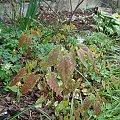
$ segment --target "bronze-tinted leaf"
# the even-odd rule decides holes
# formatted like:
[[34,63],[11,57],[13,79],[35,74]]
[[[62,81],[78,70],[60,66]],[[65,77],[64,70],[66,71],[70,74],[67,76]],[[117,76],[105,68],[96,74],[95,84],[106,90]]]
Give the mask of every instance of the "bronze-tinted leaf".
[[87,66],[85,58],[86,52],[84,50],[80,49],[76,51],[78,52],[77,53],[82,63],[86,68]]
[[42,33],[40,29],[38,27],[37,30],[37,34],[40,36],[42,36]]
[[92,51],[90,49],[87,54],[89,58],[89,59],[93,64],[94,62],[94,55]]
[[97,74],[99,74],[99,70],[94,63],[94,69]]
[[17,74],[14,79],[10,85],[11,86],[13,86],[17,84],[17,82],[19,82],[23,77],[26,73],[26,69],[25,68],[21,68]]
[[88,110],[88,109],[92,104],[93,101],[94,100],[90,99],[90,97],[86,97],[84,100],[83,105],[83,109],[84,111]]
[[32,37],[31,36],[27,36],[25,42],[27,48],[31,45],[32,41]]
[[27,74],[26,81],[25,79],[24,84],[22,88],[21,89],[22,94],[25,94],[26,93],[34,87],[36,83],[39,78],[39,75],[35,75],[32,73],[28,75]]
[[[77,82],[73,79],[69,79],[64,82],[65,86],[64,91],[63,89],[63,94],[66,95],[67,95],[76,89],[78,86]],[[72,78],[72,77],[71,76],[71,78]],[[63,85],[63,87],[64,87],[64,86]]]
[[97,101],[95,100],[92,106],[93,106],[93,108],[95,115],[99,115],[101,111],[101,106],[100,101]]
[[20,36],[18,45],[18,49],[24,44],[26,44],[27,48],[29,47],[32,41],[32,35],[27,35],[27,33],[25,33]]
[[88,115],[85,115],[84,118],[84,120],[89,120],[89,119]]
[[25,33],[21,35],[19,39],[18,48],[19,49],[25,42],[27,38]]
[[50,52],[46,61],[41,63],[42,66],[45,67],[50,67],[56,64],[57,62],[58,55],[60,54],[60,46],[55,47],[51,52]]
[[79,119],[80,117],[80,112],[77,108],[77,110],[74,110],[74,115],[76,119],[77,120],[81,120]]
[[83,50],[84,50],[85,54],[86,53],[90,50],[89,49],[86,45],[82,44],[79,44],[79,48]]
[[36,35],[36,31],[31,28],[30,31],[31,36],[34,37]]
[[57,68],[57,70],[63,82],[63,83],[67,88],[67,84],[71,81],[69,81],[71,78],[73,72],[76,64],[75,57],[74,53],[72,52],[68,53],[67,54],[63,56],[58,59]]
[[46,77],[47,81],[47,83],[50,87],[51,88],[52,88],[55,93],[56,91],[56,94],[62,97],[63,97],[63,96],[59,87],[56,79],[55,76],[51,75],[47,75]]
[[94,64],[94,54],[93,53],[87,46],[83,44],[79,44],[79,50],[77,50],[77,53],[83,65],[86,67],[86,63],[85,56],[88,56],[89,60]]

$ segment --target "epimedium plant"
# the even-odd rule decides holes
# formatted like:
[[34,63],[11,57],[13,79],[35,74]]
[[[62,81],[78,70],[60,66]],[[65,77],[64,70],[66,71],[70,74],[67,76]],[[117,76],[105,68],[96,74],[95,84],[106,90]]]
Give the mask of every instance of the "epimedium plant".
[[[18,46],[18,39],[20,32],[21,31],[17,31],[17,35],[9,26],[5,27],[7,26],[1,21],[0,28],[0,37],[1,41],[0,52],[0,65],[1,63],[0,70],[0,76],[1,78],[4,82],[5,88],[6,88],[11,80],[11,76],[12,77],[14,73],[18,72],[19,69],[23,66],[24,62],[28,63],[26,61],[27,57],[25,56],[29,56],[29,51],[24,43],[25,42],[29,43],[30,38],[25,38],[22,44],[24,44],[23,47],[21,47],[19,51],[18,51],[20,44]],[[36,31],[35,33],[35,31],[31,29],[30,32],[31,30],[32,37],[34,33],[34,40],[31,45],[29,49],[32,49],[32,58],[35,57],[40,56],[45,56],[47,52],[45,47],[49,47],[51,50],[53,46],[52,44],[50,48],[50,46],[49,44],[45,46],[38,46],[39,39],[42,33],[41,32],[38,28]],[[38,55],[36,54],[35,54],[37,50],[40,51]],[[27,49],[27,55],[25,54],[26,52]],[[48,53],[50,51],[48,48]],[[24,57],[25,57],[26,57],[25,60]],[[22,35],[21,36],[22,38]],[[35,46],[37,47],[34,47]]]
[[[26,58],[25,64],[26,63],[25,67],[21,68],[10,85],[10,88],[14,86],[18,87],[21,93],[24,94],[31,90],[36,84],[36,83],[42,94],[42,96],[45,102],[46,97],[48,100],[52,99],[51,103],[56,101],[57,105],[53,106],[56,112],[55,113],[58,118],[65,119],[77,119],[80,115],[81,114],[82,116],[87,118],[88,117],[88,113],[86,113],[89,108],[92,109],[92,107],[96,115],[98,115],[101,111],[100,105],[98,106],[97,107],[98,103],[101,104],[100,99],[102,98],[97,99],[96,95],[91,94],[96,91],[96,90],[92,88],[91,83],[88,79],[89,73],[90,71],[94,71],[97,75],[98,73],[94,57],[94,53],[85,45],[81,43],[80,43],[66,32],[65,33],[61,32],[62,33],[58,33],[54,34],[52,38],[50,37],[45,44],[43,40],[37,41],[42,44],[40,45],[38,44],[36,48],[40,49],[40,50],[43,54],[39,56],[36,56],[35,61],[31,56],[31,54],[29,54],[29,58]],[[41,36],[41,33],[39,29],[35,30],[32,29],[20,35],[19,39],[18,48],[21,49],[22,47],[26,47],[25,52],[26,50],[26,53],[22,53],[27,57],[28,57],[28,53],[31,53],[33,49],[32,48],[32,44],[34,40],[34,38],[36,34],[40,36]],[[83,99],[84,98],[80,98],[81,94],[85,95],[90,96],[94,96],[95,100],[91,99],[91,97],[90,98],[84,97],[86,98],[83,102],[79,103],[79,99]],[[54,46],[52,49],[48,47],[49,51],[48,53],[45,49],[45,54],[44,51],[43,46],[51,45]],[[93,102],[87,108],[84,106],[88,106],[86,101],[90,102],[92,100]],[[84,76],[84,73],[87,69],[88,73],[86,72],[88,76]],[[78,109],[74,108],[74,105],[79,106]],[[66,106],[66,110],[63,110],[62,106]],[[64,112],[64,116],[62,117],[60,112]],[[58,96],[61,97],[57,100],[56,100]],[[76,114],[79,112],[80,114]],[[64,34],[67,33],[66,35]],[[85,79],[85,84],[84,82]]]
[[[19,33],[19,37],[8,35],[8,39],[14,39],[10,47],[9,43],[10,41],[5,39],[6,37],[2,37],[6,40],[2,44],[1,48],[2,52],[1,55],[3,55],[3,50],[9,47],[9,53],[7,56],[7,63],[9,64],[2,65],[2,69],[6,70],[5,73],[12,69],[17,62],[21,62],[22,66],[16,70],[17,74],[7,88],[13,91],[23,95],[27,93],[33,89],[36,84],[39,90],[40,90],[41,94],[40,100],[43,100],[42,106],[45,102],[48,109],[53,108],[55,112],[56,117],[61,120],[66,119],[70,119],[72,120],[81,118],[84,119],[98,119],[98,120],[110,118],[110,111],[112,111],[113,113],[112,117],[114,118],[118,114],[119,108],[118,109],[119,103],[118,104],[119,99],[118,94],[119,86],[115,85],[115,80],[117,84],[117,75],[114,77],[110,66],[107,60],[106,56],[111,48],[113,41],[108,38],[107,36],[102,33],[93,33],[87,37],[84,43],[80,43],[77,39],[77,32],[71,34],[71,30],[74,29],[74,25],[63,25],[59,31],[50,30],[46,28],[32,28],[20,34]],[[13,61],[9,58],[9,54],[14,56]],[[8,74],[10,80],[13,74],[13,70],[10,75]],[[104,114],[104,111],[108,111],[107,114]],[[114,115],[114,105],[116,112]],[[17,55],[17,61],[15,58]],[[111,105],[111,99],[113,103]],[[110,100],[106,103],[106,102],[107,100]]]
[[[114,61],[109,61],[108,56],[111,53],[110,50],[114,51],[113,54],[119,55],[119,46],[116,51],[114,44],[116,42],[109,38],[103,33],[93,33],[89,34],[83,43],[81,43],[77,40],[78,34],[73,24],[68,25],[66,24],[60,27],[53,28],[44,27],[34,20],[35,14],[40,1],[41,0],[34,0],[36,1],[30,0],[29,5],[26,16],[23,16],[22,11],[22,5],[24,1],[21,0],[20,3],[21,8],[20,10],[21,16],[13,16],[18,19],[15,19],[14,24],[16,28],[15,34],[9,26],[8,32],[3,26],[0,29],[0,39],[3,41],[0,41],[1,46],[0,47],[0,77],[6,86],[6,90],[11,90],[19,95],[19,96],[27,94],[30,90],[31,91],[36,85],[40,91],[40,96],[41,106],[50,109],[52,108],[57,119],[63,120],[88,119],[94,119],[98,120],[109,119],[119,119],[119,105],[120,98],[119,89],[119,70],[114,66],[112,66],[115,61],[116,57],[114,56]],[[106,34],[119,35],[119,23],[116,17],[112,18],[108,16],[99,14],[97,15],[99,22],[98,29]],[[119,62],[119,58],[118,57],[117,65]]]

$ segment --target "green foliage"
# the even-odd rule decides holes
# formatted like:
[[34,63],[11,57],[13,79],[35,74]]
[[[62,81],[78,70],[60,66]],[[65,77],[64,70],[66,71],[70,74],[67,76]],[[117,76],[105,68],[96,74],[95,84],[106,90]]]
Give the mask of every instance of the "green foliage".
[[[25,30],[22,33],[18,30],[15,34],[8,26],[7,30],[2,24],[1,27],[1,31],[0,38],[3,42],[0,42],[0,77],[7,89],[20,94],[20,93],[25,94],[32,89],[37,84],[39,91],[40,89],[42,103],[40,103],[41,106],[44,105],[46,109],[54,109],[54,113],[57,119],[65,120],[86,119],[93,119],[98,120],[119,118],[120,85],[119,78],[119,50],[120,52],[119,46],[115,40],[100,32],[94,33],[89,34],[85,39],[83,43],[80,43],[77,39],[78,33],[71,29],[71,25],[64,25],[62,29],[56,30],[45,27],[41,25],[36,28],[33,28]],[[42,111],[42,114],[46,115],[47,118],[50,119],[50,117]],[[31,17],[33,13],[29,13]]]
[[120,21],[118,17],[120,15],[116,14],[110,15],[106,13],[102,12],[97,12],[99,13],[95,16],[94,17],[94,18],[96,22],[96,26],[94,27],[96,27],[98,31],[102,32],[108,35],[118,35],[119,37],[120,33]]
[[6,87],[9,89],[14,92],[18,94],[20,93],[19,88],[17,86],[14,86],[10,87]]
[[[7,20],[5,20],[11,24],[14,29],[13,29],[16,33],[18,29],[22,30],[25,31],[23,30],[27,30],[31,27],[29,26],[36,26],[36,21],[38,20],[34,20],[38,18],[38,16],[36,14],[38,9],[41,2],[41,0],[29,0],[28,3],[28,7],[26,7],[27,10],[25,10],[26,3],[24,0],[20,0],[16,2],[13,1],[13,0],[9,0],[11,1],[8,1],[11,6],[10,7],[12,8],[11,15],[9,15],[5,10],[4,13],[7,17],[6,16]],[[4,20],[3,21],[4,23]]]
[[18,41],[14,33],[8,26],[8,28],[4,28],[4,26],[1,26],[0,29],[1,29],[0,38],[1,43],[0,44],[0,65],[1,63],[0,70],[0,78],[4,80],[7,84],[11,79],[11,77],[13,73],[18,72],[18,71],[21,67],[20,61],[19,60],[20,56],[21,55],[17,54],[16,49],[18,42]]
[[19,15],[20,19],[18,19],[20,23],[20,25],[19,25],[23,30],[27,30],[31,25],[31,23],[33,22],[33,18],[34,19],[37,12],[37,10],[40,4],[41,0],[30,0],[29,3],[26,14],[25,16],[24,13],[26,11],[23,11],[24,9],[25,2],[22,0],[20,0],[19,5],[20,3],[20,17]]
[[[118,56],[119,50],[119,46],[115,40],[108,37],[102,33],[93,33],[89,35],[85,41],[85,43],[89,45],[90,49],[94,52],[95,52],[96,61],[97,63],[96,65],[99,69],[99,78],[102,79],[102,86],[100,90],[100,94],[104,96],[106,98],[107,102],[103,102],[102,111],[103,111],[97,118],[98,120],[105,119],[119,119],[119,102],[120,96],[118,92],[120,89],[118,86],[120,86],[119,78],[120,73],[119,68],[119,54]],[[93,79],[97,79],[98,75],[98,74],[96,75],[92,73],[91,72]],[[116,112],[113,112],[114,111]],[[112,113],[114,114],[111,114]]]

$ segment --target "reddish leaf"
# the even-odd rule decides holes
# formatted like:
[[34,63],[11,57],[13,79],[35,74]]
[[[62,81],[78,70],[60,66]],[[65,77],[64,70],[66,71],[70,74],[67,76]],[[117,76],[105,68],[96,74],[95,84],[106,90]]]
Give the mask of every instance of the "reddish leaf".
[[84,120],[89,120],[89,118],[86,114],[84,117]]
[[89,49],[86,45],[82,44],[79,44],[79,48],[80,48],[85,51],[86,54],[89,50]]
[[94,63],[94,55],[90,49],[85,45],[81,44],[79,44],[79,50],[77,50],[77,53],[82,63],[85,67],[87,67],[86,62],[86,61],[85,58],[86,60],[85,56],[88,56],[89,60],[93,63]]
[[60,54],[60,46],[58,46],[55,48],[50,52],[46,61],[42,63],[42,66],[49,67],[50,67],[56,64],[57,62],[58,55]]
[[62,97],[63,97],[63,96],[59,87],[56,79],[55,76],[51,75],[47,75],[46,77],[47,81],[47,83],[50,87],[51,88],[52,88],[55,93],[56,91],[56,94]]
[[19,39],[18,48],[19,49],[25,42],[27,38],[25,33],[21,35]]
[[94,54],[93,53],[86,45],[80,44],[80,49],[81,47],[82,51],[83,49],[86,54],[86,56],[87,54],[91,62],[95,61],[94,60]]
[[84,100],[83,105],[83,109],[84,111],[88,110],[88,109],[92,104],[93,101],[91,101],[93,100],[88,97],[87,96]]
[[32,29],[30,29],[30,33],[32,36],[33,38],[36,34],[36,31]]
[[17,84],[23,77],[26,73],[26,69],[25,68],[21,68],[19,72],[17,74],[14,79],[10,85],[11,86],[13,86]]
[[26,39],[25,43],[27,47],[27,48],[31,45],[32,41],[32,37],[31,36],[27,36]]
[[42,34],[41,30],[37,28],[37,34],[40,36],[42,36]]
[[80,49],[76,51],[78,52],[77,53],[82,63],[86,68],[87,66],[85,58],[86,52],[84,50]]
[[0,113],[4,110],[5,106],[0,105]]
[[74,115],[76,119],[79,119],[80,115],[80,111],[78,110],[74,110]]
[[101,111],[101,106],[100,101],[94,101],[93,106],[92,104],[94,111],[95,115],[99,115]]
[[21,35],[19,39],[18,48],[18,49],[24,44],[26,44],[27,48],[29,47],[32,41],[32,36],[29,35],[29,36],[25,33]]
[[34,87],[36,83],[39,78],[39,76],[38,75],[34,75],[32,72],[31,74],[27,75],[26,80],[25,79],[24,84],[22,88],[21,89],[22,94],[25,94],[26,93]]
[[76,63],[74,54],[71,52],[69,53],[67,53],[67,54],[63,56],[58,59],[57,70],[60,75],[63,82],[66,87],[67,87],[67,85],[70,81],[68,80],[70,80],[75,67]]
[[89,59],[93,64],[94,62],[94,55],[90,49],[87,54],[89,58]]

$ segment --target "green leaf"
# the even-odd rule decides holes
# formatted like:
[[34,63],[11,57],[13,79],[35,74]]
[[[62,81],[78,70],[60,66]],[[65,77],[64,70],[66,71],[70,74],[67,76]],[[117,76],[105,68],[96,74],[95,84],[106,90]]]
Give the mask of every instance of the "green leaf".
[[106,109],[108,109],[108,110],[112,108],[112,107],[111,103],[106,103]]
[[61,111],[66,109],[68,105],[69,101],[68,100],[66,101],[61,101],[57,106],[55,109],[55,112],[56,116],[60,116],[59,115]]
[[19,88],[16,86],[11,86],[13,87],[8,86],[8,89],[12,90],[14,92],[18,93],[19,92]]

